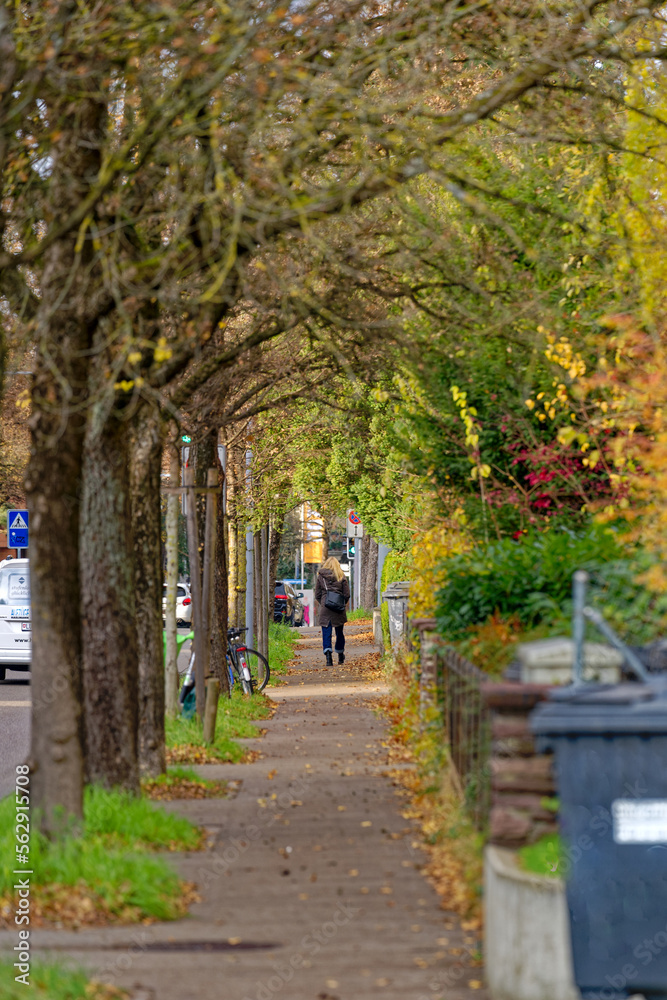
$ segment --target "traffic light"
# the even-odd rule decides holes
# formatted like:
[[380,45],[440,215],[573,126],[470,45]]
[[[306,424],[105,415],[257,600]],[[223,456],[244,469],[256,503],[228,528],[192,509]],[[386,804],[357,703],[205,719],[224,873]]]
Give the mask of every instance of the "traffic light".
[[356,554],[356,538],[352,538],[348,537],[347,542],[347,548],[348,558],[351,559],[355,558]]

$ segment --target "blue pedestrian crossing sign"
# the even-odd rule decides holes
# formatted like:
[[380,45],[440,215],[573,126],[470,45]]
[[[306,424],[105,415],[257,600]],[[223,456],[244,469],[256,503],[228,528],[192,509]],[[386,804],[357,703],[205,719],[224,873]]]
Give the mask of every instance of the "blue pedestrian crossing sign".
[[8,535],[8,548],[24,549],[29,547],[29,514],[27,510],[9,510],[7,519]]

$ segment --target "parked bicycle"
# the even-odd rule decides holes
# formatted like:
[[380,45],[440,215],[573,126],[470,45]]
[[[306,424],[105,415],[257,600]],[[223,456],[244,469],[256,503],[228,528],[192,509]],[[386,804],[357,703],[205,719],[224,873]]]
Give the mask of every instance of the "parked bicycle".
[[[231,692],[235,682],[240,683],[242,689],[245,694],[252,694],[256,691],[262,691],[267,685],[270,675],[269,664],[265,657],[257,651],[242,643],[243,633],[248,629],[228,629],[227,635],[228,645],[226,662]],[[188,666],[180,692],[179,697],[180,702],[183,706],[189,694],[195,690],[195,652],[193,646]]]
[[262,654],[243,643],[243,634],[248,628],[233,628],[227,630],[228,650],[228,659],[230,659],[237,674],[245,682],[250,684],[250,690],[243,689],[247,693],[264,690],[270,678],[270,670],[268,661]]

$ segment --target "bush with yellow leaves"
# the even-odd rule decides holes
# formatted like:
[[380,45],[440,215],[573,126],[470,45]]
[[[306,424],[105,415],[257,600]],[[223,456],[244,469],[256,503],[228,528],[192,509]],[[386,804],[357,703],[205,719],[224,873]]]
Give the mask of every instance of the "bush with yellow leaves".
[[465,518],[462,511],[457,511],[453,518],[439,523],[415,538],[411,551],[411,559],[413,570],[411,577],[413,584],[410,593],[410,613],[412,617],[432,617],[436,611],[436,594],[445,581],[446,573],[445,561],[449,556],[463,552],[470,548],[471,542],[466,530]]

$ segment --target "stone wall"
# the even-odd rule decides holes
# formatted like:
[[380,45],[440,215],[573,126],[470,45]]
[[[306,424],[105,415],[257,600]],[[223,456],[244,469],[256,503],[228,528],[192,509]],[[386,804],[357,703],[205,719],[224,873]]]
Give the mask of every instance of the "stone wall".
[[536,704],[547,697],[549,687],[544,685],[503,682],[482,684],[482,695],[491,713],[491,748],[490,771],[491,788],[490,843],[499,846],[517,848],[536,841],[548,833],[557,832],[557,817],[553,811],[545,807],[544,800],[552,798],[555,794],[551,756],[536,755],[534,740],[529,728],[529,716]]

